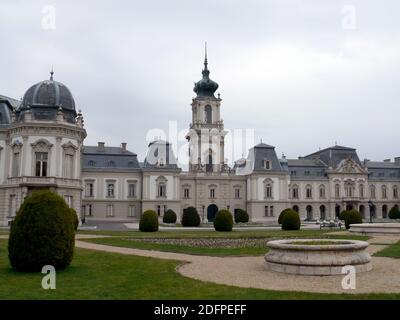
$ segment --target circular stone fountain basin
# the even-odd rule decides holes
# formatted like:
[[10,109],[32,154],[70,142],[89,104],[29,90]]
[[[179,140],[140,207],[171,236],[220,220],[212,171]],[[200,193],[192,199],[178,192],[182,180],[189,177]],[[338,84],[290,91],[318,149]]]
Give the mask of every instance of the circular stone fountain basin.
[[350,232],[359,234],[380,235],[400,235],[400,223],[364,223],[360,224],[351,224],[350,227]]
[[269,241],[267,244],[270,250],[265,256],[265,265],[266,269],[273,271],[291,274],[308,275],[333,275],[342,274],[343,266],[354,266],[357,273],[372,270],[371,258],[369,254],[366,250],[369,244],[364,241],[329,239],[290,239],[288,240],[279,240]]

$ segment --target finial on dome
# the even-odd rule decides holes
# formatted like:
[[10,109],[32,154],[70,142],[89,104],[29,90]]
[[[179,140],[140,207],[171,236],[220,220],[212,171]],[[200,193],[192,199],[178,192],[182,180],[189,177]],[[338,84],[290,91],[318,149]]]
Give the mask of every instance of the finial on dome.
[[205,42],[205,56],[204,65],[206,71],[208,69],[208,65],[207,52],[207,42]]
[[54,71],[53,66],[52,66],[50,74],[50,80],[53,81],[53,79]]

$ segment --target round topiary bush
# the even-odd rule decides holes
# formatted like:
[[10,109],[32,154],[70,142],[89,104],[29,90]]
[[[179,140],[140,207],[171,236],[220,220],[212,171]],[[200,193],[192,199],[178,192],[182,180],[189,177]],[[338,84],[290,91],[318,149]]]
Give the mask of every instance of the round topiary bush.
[[345,217],[349,210],[344,210],[340,212],[338,217],[340,220],[345,221]]
[[243,209],[239,209],[235,211],[234,217],[235,223],[247,223],[249,221],[249,217],[248,213],[244,210]]
[[282,217],[282,227],[281,225],[282,230],[299,230],[300,228],[300,223],[301,225],[299,214],[296,212],[290,209],[289,211],[288,209]]
[[74,230],[76,231],[78,229],[79,225],[79,221],[76,211],[72,208],[70,208],[70,213],[72,218]]
[[143,232],[154,232],[158,231],[159,227],[158,217],[156,212],[152,210],[146,210],[142,215],[139,224],[139,230]]
[[217,213],[214,220],[214,227],[216,231],[232,231],[233,224],[233,220],[232,215],[228,210],[221,210],[217,212]]
[[176,223],[177,219],[177,215],[176,214],[173,210],[169,209],[164,213],[163,220],[163,222],[166,223]]
[[347,211],[344,216],[345,224],[346,229],[349,229],[351,224],[363,223],[362,222],[362,217],[358,210],[353,209]]
[[50,265],[59,270],[66,268],[72,261],[75,242],[74,222],[69,208],[62,197],[48,190],[37,191],[26,197],[15,218],[11,226],[8,244],[8,254],[11,266],[18,271],[31,272],[37,272],[42,270],[43,266]]
[[187,207],[189,208],[184,209],[181,222],[183,227],[198,227],[200,224],[200,217],[198,213],[196,208],[192,207]]
[[389,218],[392,219],[400,219],[400,211],[398,207],[395,206],[391,208],[389,212]]
[[278,223],[281,224],[282,224],[282,221],[283,217],[287,211],[288,212],[293,211],[292,209],[288,208],[287,208],[283,210],[280,214],[278,218]]

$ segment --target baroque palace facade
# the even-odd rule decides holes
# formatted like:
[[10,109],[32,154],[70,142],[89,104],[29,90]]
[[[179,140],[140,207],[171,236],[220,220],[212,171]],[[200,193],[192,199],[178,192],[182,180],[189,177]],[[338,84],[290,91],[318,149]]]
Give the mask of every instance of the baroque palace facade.
[[[394,206],[399,206],[400,170],[400,158],[379,162],[360,160],[355,149],[336,145],[296,159],[278,158],[274,146],[261,143],[250,149],[247,158],[239,159],[231,169],[224,161],[224,138],[226,134],[221,116],[221,98],[214,96],[219,84],[211,80],[206,56],[201,80],[196,83],[194,89],[196,97],[192,99],[192,120],[186,137],[189,145],[189,169],[185,173],[179,168],[169,142],[157,139],[149,144],[146,157],[143,162],[139,162],[137,155],[127,149],[127,144],[123,143],[118,147],[106,146],[104,142],[99,142],[97,146],[87,146],[83,144],[86,135],[82,113],[76,112],[74,98],[66,86],[54,80],[52,71],[50,79],[38,83],[29,88],[21,101],[0,95],[0,225],[8,225],[15,215],[24,198],[36,189],[48,188],[63,196],[67,203],[76,210],[82,220],[130,222],[138,220],[143,210],[154,209],[161,218],[167,209],[172,209],[180,216],[185,208],[192,206],[196,207],[203,221],[212,221],[217,211],[223,208],[233,212],[238,209],[247,209],[252,221],[276,222],[279,213],[289,206],[299,213],[303,220],[333,219],[345,208],[357,208],[366,220],[371,215],[380,219],[388,218],[388,212]],[[371,200],[374,206],[368,205]]]

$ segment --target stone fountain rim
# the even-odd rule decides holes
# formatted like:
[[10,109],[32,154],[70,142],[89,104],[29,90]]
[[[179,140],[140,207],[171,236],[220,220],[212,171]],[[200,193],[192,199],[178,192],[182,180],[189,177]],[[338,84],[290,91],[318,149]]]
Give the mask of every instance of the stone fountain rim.
[[[365,241],[345,239],[299,239],[298,238],[294,239],[274,240],[268,242],[267,246],[272,249],[288,250],[299,251],[324,251],[347,250],[359,250],[367,248],[369,245],[369,243]],[[311,245],[297,244],[293,244],[293,242],[302,242],[300,241],[310,242],[314,241],[323,242],[336,242],[339,244],[321,245]]]

